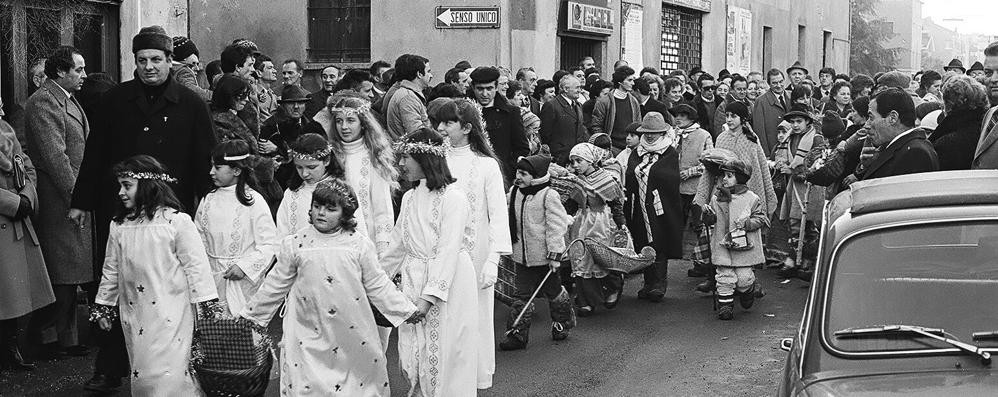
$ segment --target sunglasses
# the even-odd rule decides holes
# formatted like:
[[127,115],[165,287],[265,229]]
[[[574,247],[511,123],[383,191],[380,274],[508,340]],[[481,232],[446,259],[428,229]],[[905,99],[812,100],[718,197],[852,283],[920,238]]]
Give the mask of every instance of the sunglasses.
[[703,90],[714,90],[718,87],[716,86],[705,86],[700,88]]

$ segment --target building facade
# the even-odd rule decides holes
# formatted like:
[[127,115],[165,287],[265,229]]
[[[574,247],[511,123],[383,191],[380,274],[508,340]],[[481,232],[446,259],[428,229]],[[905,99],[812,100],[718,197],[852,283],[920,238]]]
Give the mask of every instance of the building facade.
[[898,62],[896,66],[898,70],[910,73],[921,69],[922,61],[922,5],[921,0],[882,0],[878,8],[878,13],[885,21],[895,35],[885,43],[885,48],[899,48]]

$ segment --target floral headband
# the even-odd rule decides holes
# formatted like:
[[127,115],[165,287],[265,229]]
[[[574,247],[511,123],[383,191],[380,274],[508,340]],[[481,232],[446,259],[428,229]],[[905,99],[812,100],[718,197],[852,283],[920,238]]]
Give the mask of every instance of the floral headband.
[[364,101],[364,103],[358,107],[347,107],[343,106],[337,107],[330,107],[329,110],[332,113],[341,113],[346,116],[351,115],[359,115],[365,113],[371,112],[371,103]]
[[130,171],[124,171],[117,174],[117,178],[130,178],[140,180],[159,180],[170,183],[176,183],[177,179],[165,173],[140,172],[138,173]]
[[424,142],[409,142],[405,141],[397,143],[393,149],[398,153],[414,154],[413,153],[429,154],[441,157],[445,157],[450,152],[451,148],[449,140],[445,138],[441,145],[435,145]]
[[308,153],[299,152],[292,150],[288,151],[290,157],[294,159],[303,160],[322,160],[328,157],[332,152],[332,146],[327,146],[326,148],[315,151],[316,152]]
[[335,180],[326,180],[319,183],[315,188],[328,188],[334,191],[342,197],[346,199],[352,206],[357,206],[357,202],[351,193],[342,183]]

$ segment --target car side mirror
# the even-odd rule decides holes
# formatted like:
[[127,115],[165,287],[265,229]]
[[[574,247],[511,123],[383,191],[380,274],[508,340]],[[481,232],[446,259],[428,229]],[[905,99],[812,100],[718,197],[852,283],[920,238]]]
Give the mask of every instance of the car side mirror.
[[793,344],[793,338],[784,338],[780,340],[780,349],[784,351],[790,352],[792,348]]

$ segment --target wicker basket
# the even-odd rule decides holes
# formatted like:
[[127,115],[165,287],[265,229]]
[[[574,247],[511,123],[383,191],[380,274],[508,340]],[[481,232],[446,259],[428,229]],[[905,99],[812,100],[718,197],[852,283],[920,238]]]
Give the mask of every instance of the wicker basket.
[[229,318],[226,319],[208,320],[199,319],[196,334],[197,348],[204,357],[192,364],[202,390],[209,396],[263,396],[268,384],[273,361],[268,337],[262,335],[245,321]]
[[594,264],[608,271],[612,271],[624,273],[635,273],[649,266],[654,262],[656,254],[655,250],[651,247],[643,247],[640,254],[634,254],[632,250],[625,248],[617,248],[611,247],[595,239],[589,238],[574,240],[569,248],[572,255],[582,254],[585,250],[591,254]]

